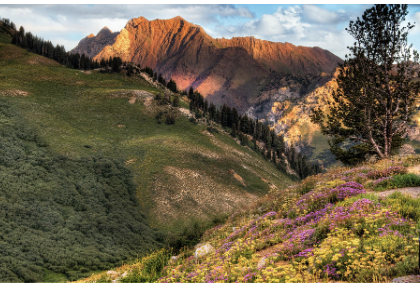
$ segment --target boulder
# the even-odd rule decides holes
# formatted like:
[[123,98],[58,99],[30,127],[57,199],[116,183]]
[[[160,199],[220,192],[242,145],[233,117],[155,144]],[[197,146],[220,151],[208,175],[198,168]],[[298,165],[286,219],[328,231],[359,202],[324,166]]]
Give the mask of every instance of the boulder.
[[196,258],[206,255],[215,251],[215,249],[211,244],[207,243],[203,245],[200,244],[196,246],[195,254],[194,254]]
[[262,257],[259,261],[257,267],[260,268],[264,267],[265,266],[269,263],[270,259],[270,258],[274,258],[278,256],[278,255],[279,254],[275,253],[267,256]]

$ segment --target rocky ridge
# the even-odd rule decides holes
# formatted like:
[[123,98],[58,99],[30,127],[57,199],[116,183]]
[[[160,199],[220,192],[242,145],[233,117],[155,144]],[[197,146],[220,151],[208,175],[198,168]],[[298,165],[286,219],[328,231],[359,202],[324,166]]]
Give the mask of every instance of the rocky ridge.
[[[148,66],[167,79],[171,78],[175,80],[179,89],[184,90],[191,86],[205,96],[212,102],[218,105],[225,103],[243,113],[254,104],[255,100],[262,90],[267,86],[277,73],[292,73],[316,75],[322,72],[329,72],[342,60],[331,53],[319,48],[297,47],[288,43],[276,43],[257,39],[250,37],[228,39],[214,39],[206,33],[202,27],[189,23],[179,16],[169,20],[156,20],[150,21],[142,17],[130,20],[116,37],[103,42],[95,49],[90,49],[88,55],[98,60],[112,56],[120,56],[124,61],[137,63],[143,67]],[[81,46],[85,46],[88,42],[93,44],[98,36],[84,39],[73,51],[82,51]]]

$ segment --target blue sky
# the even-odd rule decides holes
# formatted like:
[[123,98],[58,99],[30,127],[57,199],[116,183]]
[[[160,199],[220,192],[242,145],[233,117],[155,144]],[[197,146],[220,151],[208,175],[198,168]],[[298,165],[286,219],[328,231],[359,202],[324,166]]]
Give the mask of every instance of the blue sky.
[[[278,42],[288,42],[295,45],[310,46],[317,46],[328,50],[343,58],[348,51],[347,46],[351,45],[353,40],[345,30],[350,20],[354,20],[362,15],[364,11],[373,5],[356,4],[352,5],[326,4],[267,4],[263,5],[251,4],[224,4],[210,5],[188,4],[131,4],[57,5],[53,4],[33,5],[22,4],[16,5],[1,5],[0,6],[0,17],[8,18],[15,23],[18,27],[22,25],[26,30],[51,41],[55,44],[63,44],[67,50],[74,48],[81,39],[92,33],[96,35],[105,25],[113,31],[120,31],[130,19],[142,16],[150,20],[157,19],[169,19],[179,15],[190,22],[202,26],[209,35],[216,38],[222,37],[229,38],[237,36],[253,36],[257,38]],[[414,44],[414,48],[420,49],[420,7],[416,5],[409,5],[408,21],[419,23],[409,36],[409,42]]]

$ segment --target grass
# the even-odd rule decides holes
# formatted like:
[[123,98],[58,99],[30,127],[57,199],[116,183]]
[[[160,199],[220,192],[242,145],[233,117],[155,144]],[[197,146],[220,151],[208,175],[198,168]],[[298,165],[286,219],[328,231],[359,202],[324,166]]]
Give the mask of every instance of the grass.
[[10,35],[6,34],[0,32],[0,43],[8,44],[12,41],[12,37]]

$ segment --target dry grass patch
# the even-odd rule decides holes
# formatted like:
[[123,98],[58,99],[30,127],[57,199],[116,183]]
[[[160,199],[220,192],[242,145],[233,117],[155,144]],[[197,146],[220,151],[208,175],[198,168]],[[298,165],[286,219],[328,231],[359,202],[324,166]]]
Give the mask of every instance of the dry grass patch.
[[204,218],[209,214],[228,213],[245,205],[248,205],[257,199],[257,196],[249,193],[232,184],[222,184],[217,182],[203,172],[184,168],[179,168],[171,166],[164,167],[165,174],[161,174],[156,179],[153,186],[154,200],[156,205],[154,215],[161,221],[168,221],[181,218],[186,219],[192,216]]
[[8,90],[0,91],[0,95],[2,96],[9,97],[25,97],[29,96],[29,92],[21,90],[15,89],[11,90]]

